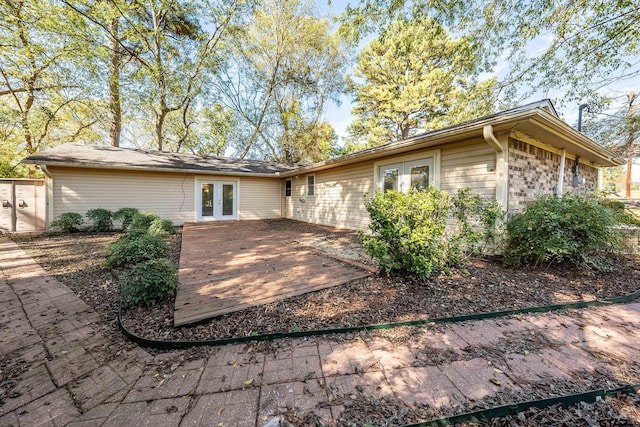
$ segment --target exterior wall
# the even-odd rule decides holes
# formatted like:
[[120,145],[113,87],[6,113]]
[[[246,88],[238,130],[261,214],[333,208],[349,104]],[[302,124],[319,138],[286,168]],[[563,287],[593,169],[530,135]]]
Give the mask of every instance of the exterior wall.
[[58,168],[50,167],[48,169],[52,176],[52,199],[53,203],[52,216],[56,219],[62,212],[76,212],[83,215],[91,208],[105,208],[113,211],[123,207],[135,207],[142,211],[154,212],[164,218],[171,219],[175,224],[180,225],[188,221],[194,221],[194,176],[184,174],[90,169]]
[[[542,195],[554,193],[554,188],[558,182],[561,155],[516,139],[510,139],[508,157],[509,181],[509,197],[508,208],[509,212],[516,212],[520,210],[529,202]],[[580,175],[586,178],[586,182],[578,187],[573,186],[573,174],[572,169],[575,164],[575,160],[569,158],[570,153],[565,157],[564,180],[563,188],[565,192],[573,192],[588,193],[597,190],[598,174],[598,169],[582,163],[579,166]]]
[[281,198],[280,179],[241,177],[239,180],[239,207],[238,218],[241,220],[250,220],[274,218],[279,218],[282,216],[281,209]]
[[292,176],[292,195],[288,197],[284,196],[284,180],[282,180],[284,213],[289,218],[302,221],[342,228],[365,229],[369,221],[365,206],[365,195],[373,193],[373,160],[353,165],[332,169],[315,173],[315,196],[306,196],[306,190],[307,174],[300,174],[297,179]]
[[[306,196],[306,174],[300,174],[297,179],[292,177],[292,197],[284,197],[284,179],[281,183],[283,198],[283,215],[296,220],[351,229],[365,229],[370,221],[365,206],[365,195],[370,195],[378,188],[374,182],[375,168],[373,160],[315,173],[315,196]],[[452,193],[469,186],[473,193],[495,198],[496,186],[496,152],[482,140],[475,140],[460,144],[438,147],[440,151],[440,189]],[[420,151],[433,152],[434,148],[378,159],[376,163],[412,155],[419,156]]]
[[135,207],[142,211],[153,212],[164,218],[171,219],[176,225],[196,221],[195,206],[195,183],[197,179],[232,181],[237,182],[238,205],[238,219],[250,219],[281,218],[281,209],[280,180],[271,178],[237,177],[172,173],[50,167],[48,169],[52,176],[52,193],[53,207],[51,214],[54,219],[64,212],[76,212],[84,215],[89,209],[102,208],[114,211],[122,207]]
[[441,149],[441,189],[451,194],[455,194],[459,190],[469,186],[473,194],[489,197],[496,197],[496,151],[483,141],[479,140]]

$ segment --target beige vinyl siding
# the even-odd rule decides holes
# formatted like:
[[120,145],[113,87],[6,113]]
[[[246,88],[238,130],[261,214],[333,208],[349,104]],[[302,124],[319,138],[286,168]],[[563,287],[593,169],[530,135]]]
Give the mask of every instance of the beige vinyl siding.
[[460,145],[442,148],[441,155],[441,189],[451,194],[455,194],[459,190],[467,187],[471,188],[472,193],[494,198],[496,194],[496,152],[485,142],[480,140]]
[[195,220],[194,205],[194,179],[192,175],[183,174],[91,169],[48,167],[53,179],[53,217],[57,218],[62,212],[76,212],[84,215],[89,209],[100,208],[116,210],[122,207],[135,207],[142,211],[153,212],[164,218],[171,219],[176,225]]
[[[297,177],[292,177],[292,197],[284,197],[284,179],[281,183],[284,212],[287,217],[302,221],[353,229],[365,229],[370,221],[365,206],[365,194],[371,195],[376,189],[374,182],[374,161],[369,161],[344,167],[315,172],[315,196],[306,196],[306,174],[301,174]],[[481,139],[459,144],[439,147],[440,151],[440,188],[452,194],[459,189],[470,187],[473,193],[495,198],[496,186],[496,152]],[[400,158],[408,156],[419,158],[421,150],[394,157]],[[376,163],[392,161],[394,156],[378,159]],[[425,154],[434,153],[433,149],[422,150]]]
[[250,220],[274,218],[279,218],[282,216],[281,211],[281,181],[278,179],[241,177],[239,184],[239,219],[244,220]]
[[[307,174],[302,174],[292,178],[292,196],[287,198],[283,195],[285,207],[289,204],[290,217],[297,220],[342,228],[365,229],[369,220],[365,207],[365,194],[372,194],[373,188],[373,161],[314,173],[315,177],[315,196],[307,196]],[[284,189],[284,179],[282,186]]]

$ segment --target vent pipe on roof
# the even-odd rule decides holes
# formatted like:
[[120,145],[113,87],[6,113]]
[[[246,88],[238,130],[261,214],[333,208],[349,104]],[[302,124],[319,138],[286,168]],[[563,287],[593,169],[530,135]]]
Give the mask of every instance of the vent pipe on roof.
[[585,103],[586,104],[581,104],[579,107],[578,125],[577,130],[580,132],[582,132],[582,118],[583,110],[585,109],[590,112],[589,107],[589,105]]

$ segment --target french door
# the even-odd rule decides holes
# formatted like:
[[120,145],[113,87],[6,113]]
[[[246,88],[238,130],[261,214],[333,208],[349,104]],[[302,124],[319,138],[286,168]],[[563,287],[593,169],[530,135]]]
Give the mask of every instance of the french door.
[[233,220],[237,219],[237,184],[235,181],[203,180],[198,180],[197,215],[199,221],[218,220]]

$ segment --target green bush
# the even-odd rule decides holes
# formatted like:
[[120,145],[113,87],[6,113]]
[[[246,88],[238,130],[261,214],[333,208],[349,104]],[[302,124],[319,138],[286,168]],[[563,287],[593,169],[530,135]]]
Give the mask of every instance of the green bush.
[[172,234],[176,234],[176,230],[171,220],[159,218],[152,221],[148,228],[148,233],[154,235],[162,237]]
[[167,258],[161,258],[143,262],[136,265],[124,275],[120,282],[121,290],[121,301],[123,306],[127,308],[139,306],[150,306],[169,298],[175,295],[178,283],[177,276],[177,268]]
[[504,219],[504,213],[497,201],[493,199],[487,199],[477,195],[472,195],[469,187],[458,191],[455,195],[451,197],[451,215],[456,221],[456,231],[450,238],[460,240],[461,249],[466,253],[476,255],[483,252],[490,245],[495,246],[497,242],[499,233],[498,223]]
[[508,237],[505,252],[505,263],[512,265],[531,264],[535,265],[568,262],[580,267],[590,269],[606,269],[608,265],[603,254],[608,251],[616,252],[620,251],[622,243],[621,233],[615,227],[618,222],[616,213],[593,198],[568,193],[561,198],[550,196],[543,196],[527,206],[523,212],[514,216],[508,221],[507,228]]
[[51,224],[51,228],[58,231],[65,233],[70,233],[77,232],[81,230],[83,225],[83,219],[82,215],[74,212],[65,212],[60,215],[57,220],[54,220]]
[[125,207],[120,209],[113,213],[113,219],[121,222],[123,230],[126,230],[130,225],[132,221],[135,214],[139,213],[138,209],[134,208]]
[[161,218],[157,215],[153,213],[139,212],[134,214],[132,218],[131,223],[127,228],[127,232],[131,232],[135,233],[138,232],[142,232],[146,233],[153,222],[154,221]]
[[[420,191],[412,190],[405,194],[398,192],[377,193],[365,204],[371,219],[369,227],[370,234],[362,234],[363,244],[368,255],[377,260],[380,267],[387,273],[395,271],[407,272],[423,277],[428,277],[435,273],[448,272],[451,267],[459,264],[463,255],[478,248],[480,242],[495,237],[496,222],[500,215],[500,210],[497,205],[485,202],[477,196],[471,196],[468,190],[464,190],[451,199],[447,193],[431,188]],[[459,227],[454,231],[447,231],[447,222],[450,213],[454,214]],[[482,227],[482,231],[474,231],[471,224],[474,220],[478,227]],[[490,207],[496,210],[492,213],[486,212]]]
[[90,231],[99,232],[106,232],[111,231],[113,227],[112,216],[113,216],[112,212],[106,209],[100,208],[88,210],[86,216],[91,222]]
[[156,259],[163,257],[167,254],[168,249],[167,245],[160,237],[146,234],[140,235],[126,235],[115,242],[111,243],[107,248],[107,256],[106,263],[108,267],[117,267],[136,264],[144,261]]
[[640,218],[627,208],[624,203],[616,200],[604,199],[600,199],[599,204],[610,209],[614,211],[616,216],[617,221],[622,224],[637,226],[640,226]]

